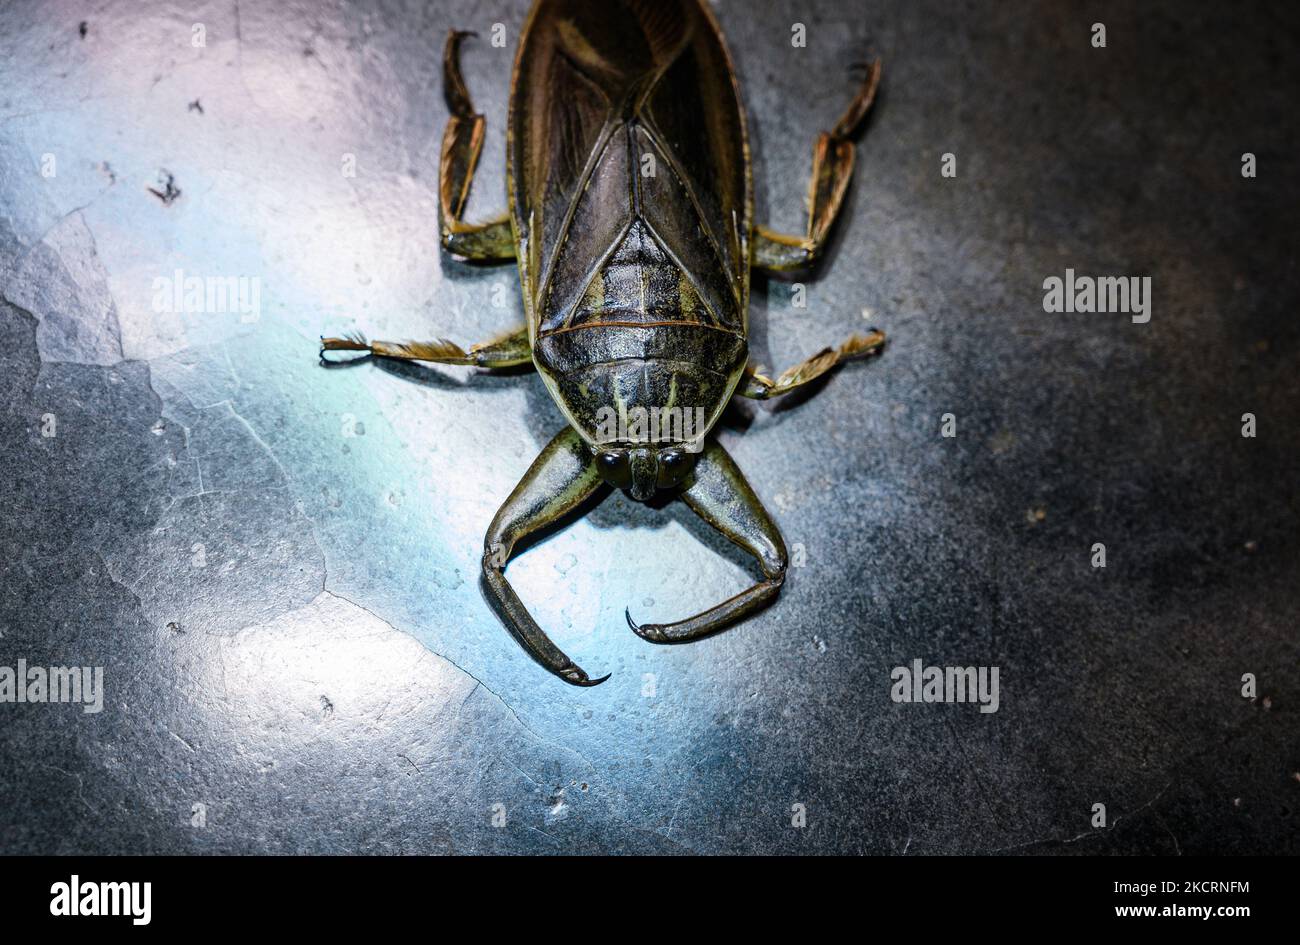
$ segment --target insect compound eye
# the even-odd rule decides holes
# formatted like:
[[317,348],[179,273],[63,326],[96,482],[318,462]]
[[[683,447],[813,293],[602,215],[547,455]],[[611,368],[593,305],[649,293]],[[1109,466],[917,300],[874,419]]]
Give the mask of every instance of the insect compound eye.
[[658,459],[658,485],[662,488],[669,488],[680,484],[693,467],[694,463],[693,455],[683,450],[677,449],[670,449],[660,452]]
[[598,471],[602,479],[611,486],[622,489],[629,488],[631,481],[631,475],[629,461],[627,453],[623,451],[602,451],[597,456],[596,462]]

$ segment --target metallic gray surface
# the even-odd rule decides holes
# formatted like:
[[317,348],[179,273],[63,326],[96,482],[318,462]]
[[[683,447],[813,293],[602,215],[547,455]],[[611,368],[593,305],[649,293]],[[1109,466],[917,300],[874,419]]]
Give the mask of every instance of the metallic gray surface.
[[[680,618],[746,586],[751,566],[676,505],[646,509],[619,495],[515,561],[510,578],[557,643],[608,684],[576,691],[529,661],[484,602],[477,579],[483,529],[561,419],[537,377],[374,363],[327,372],[315,363],[316,336],[358,327],[373,337],[481,340],[522,320],[515,272],[458,266],[437,251],[435,181],[443,110],[438,53],[446,28],[477,29],[462,64],[490,129],[471,217],[502,209],[504,99],[522,3],[102,3],[9,1],[0,10],[0,664],[103,665],[107,700],[97,716],[68,705],[0,704],[0,852],[1296,852],[1300,795],[1296,352],[1296,13],[1167,2],[1136,5],[885,3],[715,3],[740,71],[754,134],[759,218],[798,231],[811,142],[853,91],[846,64],[880,53],[886,74],[839,234],[802,311],[781,282],[755,285],[755,352],[778,369],[871,324],[891,335],[883,358],[845,369],[800,404],[735,408],[720,437],[805,558],[775,605],[737,629],[688,647],[658,648],[634,638],[622,620]],[[1154,316],[1044,314],[1041,281],[1064,270],[1153,276]],[[1001,709],[892,703],[889,671],[912,661],[1001,667]],[[155,312],[154,278],[186,274],[260,278],[261,314]],[[151,192],[169,172],[181,195],[167,205]],[[1258,154],[1259,178],[1240,177],[1241,152]],[[1108,24],[1108,49],[1088,44],[1095,19]],[[1241,697],[1242,673],[1257,674],[1260,698]],[[939,176],[942,153],[958,155],[957,179]],[[791,23],[807,24],[808,48],[791,48]],[[1257,414],[1259,437],[1240,436],[1242,413]],[[943,413],[957,414],[958,437],[938,435]],[[1089,566],[1095,541],[1107,544],[1107,569]],[[507,48],[488,43],[495,22],[506,24]],[[192,23],[206,25],[206,48],[191,47]],[[1107,806],[1108,827],[1091,827],[1094,803]]]

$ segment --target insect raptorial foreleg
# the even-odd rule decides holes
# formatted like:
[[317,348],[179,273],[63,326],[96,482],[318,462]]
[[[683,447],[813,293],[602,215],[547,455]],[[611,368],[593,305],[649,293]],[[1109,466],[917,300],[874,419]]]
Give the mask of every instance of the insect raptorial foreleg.
[[879,351],[885,343],[885,336],[883,332],[873,329],[866,335],[853,335],[843,344],[836,348],[825,348],[803,362],[785,371],[774,380],[762,373],[762,368],[751,365],[747,370],[743,385],[737,390],[742,396],[761,400],[784,395],[815,380],[845,361],[865,357]]
[[360,333],[341,337],[321,338],[321,359],[325,360],[325,351],[357,351],[380,357],[408,360],[476,366],[490,369],[514,367],[533,363],[526,327],[521,327],[486,343],[475,344],[467,351],[452,342],[440,339],[423,342],[405,342],[367,341]]
[[463,37],[474,34],[452,30],[447,37],[444,54],[444,94],[450,114],[443,138],[439,172],[439,201],[440,233],[443,246],[454,256],[473,262],[503,262],[515,259],[515,247],[509,216],[504,214],[483,224],[466,224],[463,216],[483,142],[485,123],[484,116],[475,112],[458,64],[459,43]]
[[680,496],[701,518],[758,560],[764,576],[763,581],[703,613],[675,623],[637,625],[628,611],[626,618],[633,631],[646,640],[658,643],[681,643],[711,634],[755,611],[777,596],[784,581],[787,567],[787,552],[779,530],[732,459],[720,445],[709,441],[696,463],[693,481]]
[[784,272],[807,268],[821,255],[844,198],[854,167],[854,147],[852,139],[873,103],[881,72],[879,60],[871,64],[863,84],[832,131],[821,133],[814,144],[812,175],[807,196],[808,212],[807,231],[803,237],[777,233],[762,226],[756,228],[753,243],[753,266],[768,272]]
[[578,507],[600,487],[602,482],[590,452],[571,426],[558,435],[547,445],[495,516],[487,532],[482,567],[484,581],[511,632],[534,659],[567,682],[581,686],[595,686],[609,677],[592,680],[549,639],[526,609],[505,577],[504,571],[517,542],[527,536],[553,523]]

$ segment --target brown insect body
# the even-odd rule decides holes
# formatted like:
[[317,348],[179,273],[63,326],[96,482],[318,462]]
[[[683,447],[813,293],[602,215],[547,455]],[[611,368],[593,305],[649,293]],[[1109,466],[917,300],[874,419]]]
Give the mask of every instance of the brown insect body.
[[747,131],[730,60],[711,15],[699,3],[656,0],[627,4],[621,16],[603,5],[560,0],[537,4],[524,31],[515,67],[510,103],[508,165],[511,209],[534,361],[558,404],[587,443],[600,443],[598,411],[702,407],[710,428],[732,395],[745,367],[752,206]]
[[485,118],[475,113],[457,63],[462,33],[449,34],[444,57],[444,87],[451,116],[444,134],[440,172],[440,234],[446,251],[471,262],[518,262],[527,324],[491,342],[464,350],[451,342],[367,342],[359,336],[322,339],[322,351],[351,350],[387,357],[494,368],[534,365],[569,424],[544,449],[488,527],[482,565],[484,586],[512,633],[539,663],[575,686],[598,684],[551,642],[516,595],[503,572],[518,542],[584,505],[606,484],[625,489],[637,500],[668,490],[756,559],[764,576],[759,583],[700,614],[668,624],[630,626],[642,639],[680,644],[715,632],[763,606],[779,593],[787,568],[786,550],[780,532],[725,449],[706,436],[734,393],[763,400],[805,386],[843,361],[880,350],[885,336],[876,330],[826,349],[772,379],[747,361],[749,271],[783,272],[807,268],[819,257],[840,208],[854,165],[853,135],[870,107],[880,73],[876,62],[838,123],[814,142],[806,234],[789,237],[755,225],[746,121],[732,63],[714,17],[700,0],[536,0],[523,31],[512,74],[507,135],[508,214],[477,225],[462,218],[483,140]]

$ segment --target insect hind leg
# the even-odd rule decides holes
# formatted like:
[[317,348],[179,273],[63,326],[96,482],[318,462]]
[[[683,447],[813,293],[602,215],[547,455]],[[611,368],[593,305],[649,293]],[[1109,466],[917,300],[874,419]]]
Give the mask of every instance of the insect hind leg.
[[485,263],[510,261],[515,258],[514,240],[509,217],[504,214],[481,224],[466,223],[463,217],[483,143],[485,124],[484,116],[475,112],[459,66],[459,46],[463,38],[474,33],[450,30],[444,50],[444,95],[450,114],[443,138],[439,171],[439,216],[441,242],[450,254],[466,261]]
[[455,343],[440,338],[419,342],[368,341],[359,333],[336,337],[321,337],[320,359],[327,365],[340,362],[325,358],[326,351],[348,351],[392,359],[475,366],[488,369],[509,368],[533,363],[527,327],[521,327],[488,342],[472,345],[467,352]]
[[781,234],[762,226],[756,227],[753,244],[753,265],[766,273],[784,273],[808,268],[821,256],[842,206],[855,163],[855,151],[852,139],[857,133],[874,101],[882,67],[878,60],[869,65],[865,80],[832,131],[820,133],[814,144],[812,173],[807,194],[808,216],[806,233],[802,236]]
[[807,385],[831,371],[846,361],[863,358],[879,352],[885,344],[885,334],[873,328],[867,335],[853,335],[837,348],[825,348],[816,354],[782,373],[774,380],[762,373],[764,369],[751,365],[747,370],[743,386],[738,391],[742,396],[752,399],[763,400],[784,395]]

